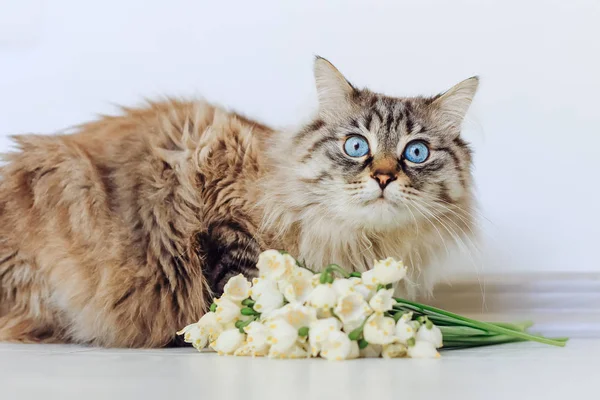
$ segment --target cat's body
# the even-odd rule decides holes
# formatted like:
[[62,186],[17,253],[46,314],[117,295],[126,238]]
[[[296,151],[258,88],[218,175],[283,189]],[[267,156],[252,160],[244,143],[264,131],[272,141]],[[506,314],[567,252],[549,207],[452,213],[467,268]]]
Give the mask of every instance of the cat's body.
[[[240,272],[252,276],[259,251],[271,248],[284,249],[316,268],[332,262],[364,271],[374,259],[390,256],[404,259],[410,270],[404,293],[430,290],[436,272],[428,262],[453,238],[471,230],[470,152],[459,136],[461,123],[478,83],[472,79],[435,98],[395,99],[352,88],[326,60],[316,59],[316,74],[320,100],[319,116],[300,131],[286,134],[204,102],[165,101],[137,109],[125,109],[122,116],[106,118],[81,126],[75,135],[16,137],[20,150],[7,157],[0,183],[0,340],[77,342],[108,346],[165,346],[172,340],[176,330],[202,316],[213,291],[219,292],[227,278]],[[432,155],[421,166],[407,162],[401,155],[411,136],[428,144]],[[349,136],[369,140],[370,154],[353,158],[343,152]]]

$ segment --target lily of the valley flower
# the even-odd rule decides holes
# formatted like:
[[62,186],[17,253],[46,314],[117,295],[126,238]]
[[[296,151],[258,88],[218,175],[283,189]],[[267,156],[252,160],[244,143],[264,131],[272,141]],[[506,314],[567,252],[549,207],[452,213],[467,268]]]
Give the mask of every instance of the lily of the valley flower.
[[391,343],[395,341],[395,322],[393,318],[387,317],[377,312],[368,318],[364,327],[363,332],[364,339],[369,343],[383,345]]
[[390,257],[381,261],[374,261],[374,265],[372,269],[367,271],[362,274],[362,278],[365,284],[380,284],[385,285],[397,282],[403,279],[406,275],[407,270],[401,261],[397,261]]
[[302,345],[298,344],[293,344],[289,349],[284,352],[279,352],[275,350],[271,349],[268,356],[271,358],[288,359],[292,359],[307,358],[311,356]]
[[387,359],[396,358],[400,358],[406,356],[407,352],[407,348],[404,344],[398,343],[392,343],[383,345],[382,353],[382,357]]
[[417,341],[429,342],[437,348],[441,348],[443,344],[443,338],[441,330],[437,326],[433,325],[427,328],[427,324],[423,324],[418,330],[415,337]]
[[303,327],[308,327],[312,323],[317,320],[316,310],[313,308],[305,306],[296,303],[294,304],[288,304],[281,308],[271,313],[268,318],[271,320],[283,320],[289,324],[297,330]]
[[313,356],[317,356],[321,349],[322,343],[327,340],[329,336],[332,332],[339,331],[341,327],[340,321],[336,318],[330,317],[332,318],[320,319],[312,322],[309,326],[309,341],[311,353]]
[[355,323],[359,322],[359,325],[373,312],[362,296],[358,293],[353,292],[340,298],[337,303],[334,310],[335,313],[344,325]]
[[217,305],[215,313],[217,322],[224,324],[235,321],[239,319],[241,315],[240,313],[241,307],[236,303],[227,297],[223,296],[223,297],[214,300],[215,304]]
[[255,301],[254,308],[256,311],[261,313],[266,314],[278,309],[284,304],[284,297],[278,289],[277,285],[274,281],[267,279],[255,278],[250,293],[251,298]]
[[328,335],[328,338],[322,344],[322,349],[320,353],[322,357],[328,360],[332,360],[339,361],[347,359],[350,355],[352,350],[352,344],[347,334],[340,331],[334,331]]
[[184,336],[184,341],[193,345],[196,349],[200,350],[206,347],[209,341],[214,341],[222,331],[223,329],[221,325],[217,320],[216,314],[213,312],[208,312],[202,316],[198,322],[187,326],[176,334]]
[[194,323],[186,326],[181,330],[176,333],[179,335],[183,335],[185,343],[192,343],[193,347],[199,350],[203,349],[207,345],[208,341],[208,334],[202,331],[198,324]]
[[286,300],[291,303],[298,303],[302,304],[307,301],[313,289],[312,279],[313,275],[311,272],[303,268],[295,267],[289,277],[280,281],[279,287]]
[[381,345],[373,344],[369,344],[366,348],[362,349],[360,349],[360,357],[363,358],[377,358],[381,356],[382,351],[382,347]]
[[355,291],[355,286],[361,283],[361,278],[352,277],[345,279],[337,279],[332,283],[332,287],[336,292],[338,296],[344,296],[351,293]]
[[413,338],[415,335],[415,330],[410,322],[413,314],[411,311],[407,313],[403,314],[396,324],[395,331],[395,335],[399,342],[406,345],[409,339]]
[[413,346],[409,346],[407,352],[409,357],[414,358],[439,358],[440,356],[439,352],[437,351],[435,346],[431,342],[425,341],[417,341]]
[[382,313],[391,310],[394,304],[396,304],[395,299],[394,301],[393,296],[394,290],[392,289],[387,290],[385,289],[381,289],[370,299],[369,304],[373,311]]
[[276,281],[285,276],[291,272],[291,268],[295,263],[290,265],[290,260],[291,256],[282,254],[276,250],[266,250],[259,255],[257,266],[260,277],[270,279]]
[[337,299],[337,295],[336,291],[332,288],[331,284],[320,284],[312,291],[308,299],[308,304],[317,309],[324,310],[328,310],[335,306]]
[[234,301],[240,302],[249,297],[250,287],[251,289],[251,283],[241,274],[233,277],[228,280],[224,287],[224,296],[228,297]]
[[361,281],[354,286],[354,291],[362,295],[365,300],[368,301],[372,298],[376,291],[377,285],[378,284],[365,284],[363,279],[359,278],[355,278],[353,279],[358,279]]
[[215,341],[211,343],[211,347],[220,354],[228,355],[233,353],[239,348],[243,345],[245,337],[244,333],[240,333],[238,329],[234,328],[225,331],[221,333]]
[[287,352],[296,342],[298,338],[298,329],[294,328],[291,324],[282,319],[278,319],[268,322],[267,327],[269,330],[269,335],[266,340],[271,347],[269,354],[270,357],[278,357]]
[[247,335],[246,342],[247,347],[252,350],[251,355],[266,355],[268,351],[269,344],[267,339],[270,334],[269,330],[262,324],[256,321],[252,321],[249,325],[243,328]]
[[357,341],[351,341],[351,349],[347,359],[356,359],[360,357],[360,349],[358,344]]

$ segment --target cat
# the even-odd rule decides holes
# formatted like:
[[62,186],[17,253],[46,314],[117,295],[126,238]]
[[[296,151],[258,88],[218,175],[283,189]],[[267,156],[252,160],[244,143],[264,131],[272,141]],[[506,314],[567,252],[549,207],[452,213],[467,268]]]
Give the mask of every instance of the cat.
[[359,271],[368,269],[374,260],[390,256],[403,259],[409,270],[407,284],[398,289],[405,297],[430,291],[438,272],[433,260],[442,253],[446,242],[471,233],[474,223],[470,148],[460,135],[461,125],[478,87],[478,77],[471,78],[434,97],[395,98],[354,87],[329,61],[316,56],[314,67],[319,109],[312,121],[295,132],[280,131],[203,101],[168,100],[149,103],[140,108],[123,108],[120,116],[106,116],[78,127],[75,133],[67,135],[15,135],[18,150],[5,156],[0,174],[0,341],[60,343],[68,342],[114,347],[159,347],[171,344],[177,330],[199,318],[230,277],[240,273],[256,276],[255,264],[260,252],[270,248],[284,249],[315,269],[333,262]]

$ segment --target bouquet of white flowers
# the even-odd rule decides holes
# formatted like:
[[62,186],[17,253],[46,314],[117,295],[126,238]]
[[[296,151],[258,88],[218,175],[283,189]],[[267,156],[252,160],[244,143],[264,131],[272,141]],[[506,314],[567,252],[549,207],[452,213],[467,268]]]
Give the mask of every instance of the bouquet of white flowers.
[[285,252],[267,250],[260,255],[257,265],[259,277],[250,282],[241,274],[231,278],[225,286],[223,295],[214,301],[209,311],[196,323],[187,326],[177,333],[199,350],[210,347],[221,355],[252,356],[267,356],[273,358],[303,358],[320,356],[329,360],[342,360],[363,357],[384,357],[439,358],[438,348],[455,349],[528,340],[564,347],[567,338],[551,339],[526,333],[530,323],[514,324],[481,322],[422,304],[393,297],[393,285],[405,278],[406,268],[402,262],[389,258],[375,263],[372,269],[362,273],[346,271],[333,263],[319,273],[314,273]]

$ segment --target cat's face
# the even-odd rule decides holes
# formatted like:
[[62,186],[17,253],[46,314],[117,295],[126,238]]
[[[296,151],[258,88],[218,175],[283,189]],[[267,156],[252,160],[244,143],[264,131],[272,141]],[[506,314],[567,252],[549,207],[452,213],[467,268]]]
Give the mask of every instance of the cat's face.
[[354,88],[328,61],[318,58],[314,65],[320,104],[319,117],[293,138],[293,149],[288,164],[298,182],[293,182],[300,200],[317,208],[324,219],[330,219],[332,224],[342,221],[358,228],[389,229],[418,220],[434,220],[441,215],[459,211],[459,205],[471,196],[470,151],[459,135],[462,121],[478,85],[477,77],[462,82],[443,94],[432,98],[394,98]]

